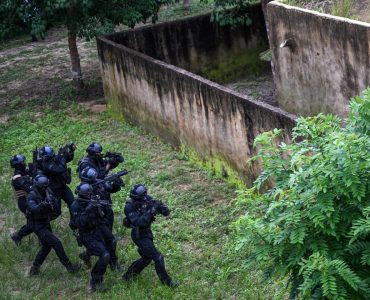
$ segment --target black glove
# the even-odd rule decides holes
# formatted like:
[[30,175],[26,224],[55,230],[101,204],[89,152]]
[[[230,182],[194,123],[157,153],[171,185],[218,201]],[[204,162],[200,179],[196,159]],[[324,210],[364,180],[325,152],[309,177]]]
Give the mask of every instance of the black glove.
[[163,216],[167,217],[168,215],[169,217],[170,211],[166,204],[162,204],[160,208],[160,212]]
[[155,214],[157,213],[157,208],[154,206],[153,206],[149,209],[150,213]]
[[74,152],[76,149],[77,148],[75,144],[73,142],[71,143],[68,145],[67,145],[69,149],[70,152]]
[[114,182],[114,185],[121,187],[124,186],[124,183],[122,179],[121,178],[117,178]]
[[103,185],[105,190],[107,191],[111,191],[113,188],[111,183],[109,182],[104,182],[104,184]]
[[127,228],[131,228],[131,225],[129,220],[126,216],[123,220],[123,226]]

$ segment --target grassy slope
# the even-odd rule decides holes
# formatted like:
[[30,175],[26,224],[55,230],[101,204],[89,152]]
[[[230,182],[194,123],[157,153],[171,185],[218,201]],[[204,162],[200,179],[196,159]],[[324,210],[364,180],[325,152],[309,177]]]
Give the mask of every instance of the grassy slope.
[[[114,195],[114,209],[116,213],[115,229],[118,235],[124,237],[117,246],[120,259],[126,266],[138,256],[135,248],[128,237],[128,231],[121,227],[122,209],[130,186],[137,182],[145,182],[154,196],[167,202],[172,210],[172,218],[164,219],[159,217],[154,227],[159,248],[165,255],[168,268],[171,274],[183,283],[177,290],[171,290],[161,286],[152,266],[145,270],[137,282],[128,285],[121,282],[119,274],[107,271],[106,285],[110,287],[109,292],[98,296],[107,298],[126,296],[130,299],[158,298],[199,299],[211,298],[216,299],[230,298],[251,299],[276,299],[280,297],[272,285],[266,285],[261,282],[261,275],[259,270],[240,269],[240,257],[228,252],[228,228],[232,218],[231,207],[227,204],[235,196],[234,188],[219,180],[209,177],[206,172],[197,169],[181,155],[155,138],[144,134],[140,129],[110,119],[107,113],[92,114],[77,104],[65,103],[67,107],[46,107],[41,111],[22,111],[0,127],[1,145],[0,169],[2,175],[0,179],[0,221],[1,225],[0,240],[1,287],[0,294],[5,297],[27,298],[32,297],[47,298],[50,294],[54,297],[83,297],[89,272],[85,269],[77,275],[69,275],[60,264],[53,252],[47,259],[40,277],[28,278],[27,272],[38,249],[37,239],[33,236],[24,240],[18,249],[9,238],[10,232],[19,228],[24,219],[17,208],[9,183],[11,172],[8,166],[9,155],[17,152],[24,153],[30,157],[31,150],[37,145],[50,144],[56,148],[67,141],[76,141],[78,147],[75,160],[71,163],[74,171],[79,158],[84,155],[84,149],[91,140],[101,141],[105,149],[122,151],[126,160],[123,166],[131,171],[125,179],[126,185],[125,189]],[[76,261],[79,250],[68,226],[68,213],[65,208],[62,217],[53,222],[53,227],[65,246],[68,254]],[[75,175],[71,188],[76,187],[77,181]]]
[[[9,166],[9,158],[16,153],[24,153],[30,160],[33,147],[49,144],[57,148],[70,141],[75,141],[78,147],[75,160],[71,164],[74,173],[79,158],[83,156],[85,147],[92,141],[100,141],[106,150],[123,151],[126,161],[122,166],[130,170],[130,174],[125,178],[126,188],[113,196],[116,215],[115,233],[122,238],[117,246],[120,261],[127,267],[138,255],[129,237],[129,232],[122,227],[122,209],[132,183],[143,182],[147,184],[152,195],[167,202],[172,210],[172,215],[169,219],[159,218],[153,227],[158,247],[164,254],[170,274],[181,282],[181,286],[175,290],[167,289],[160,284],[152,266],[146,269],[136,282],[125,284],[120,280],[121,275],[108,270],[105,281],[110,291],[92,297],[111,299],[120,298],[139,299],[282,299],[285,295],[281,284],[262,281],[263,271],[241,267],[245,254],[234,254],[231,240],[230,225],[236,214],[232,205],[227,204],[235,197],[235,188],[211,176],[207,171],[198,169],[185,156],[153,137],[145,134],[138,128],[110,119],[106,112],[96,113],[86,110],[86,106],[75,103],[76,96],[68,83],[69,75],[69,63],[64,31],[57,30],[50,34],[44,42],[29,44],[10,49],[6,44],[0,54],[0,299],[59,298],[86,299],[85,289],[89,276],[89,271],[84,269],[77,275],[68,274],[58,261],[55,253],[51,253],[42,268],[42,275],[30,279],[27,273],[39,248],[37,239],[33,236],[26,238],[20,247],[16,247],[9,237],[10,233],[19,229],[24,222],[24,217],[18,210],[10,185],[11,170]],[[84,99],[101,102],[101,82],[94,43],[80,43],[83,69],[88,86],[96,89]],[[62,240],[68,254],[74,262],[80,250],[68,226],[68,210],[64,207],[63,215],[52,224],[55,232]],[[179,7],[162,13],[162,19],[176,18],[184,12]],[[70,188],[77,186],[76,175]],[[200,7],[195,5],[194,10]]]

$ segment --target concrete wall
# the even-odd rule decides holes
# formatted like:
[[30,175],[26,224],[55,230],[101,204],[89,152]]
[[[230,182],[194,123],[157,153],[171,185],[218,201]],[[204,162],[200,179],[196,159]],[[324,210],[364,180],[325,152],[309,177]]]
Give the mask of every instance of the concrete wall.
[[[313,115],[320,112],[337,114],[341,116],[347,116],[346,108],[350,98],[361,93],[370,83],[370,24],[324,14],[285,5],[275,1],[267,4],[267,19],[269,40],[273,55],[272,63],[278,103],[280,108],[299,115]],[[280,44],[286,39],[293,39],[293,47],[279,48]]]
[[[129,122],[143,126],[147,130],[171,143],[176,146],[183,145],[195,149],[202,158],[215,158],[223,160],[226,166],[230,166],[239,173],[246,183],[250,184],[259,172],[258,165],[247,165],[246,161],[254,153],[253,142],[255,138],[259,133],[276,128],[283,128],[287,132],[283,139],[288,140],[291,129],[295,123],[295,116],[263,103],[257,102],[201,77],[177,67],[151,57],[110,40],[123,41],[117,35],[98,38],[98,48],[106,99],[112,106],[115,111],[123,115]],[[134,30],[124,34],[126,42],[130,39],[127,34],[135,34],[137,38],[131,37],[138,42],[140,34]],[[153,26],[151,30],[156,30],[159,26]],[[138,43],[133,44],[139,50]],[[194,50],[197,55],[207,55],[199,53]],[[147,33],[151,28],[144,28]],[[191,45],[197,44],[194,39]],[[218,41],[216,45],[224,41]],[[176,60],[181,61],[182,57]],[[160,25],[165,27],[169,25]]]
[[210,22],[210,14],[148,26],[107,36],[107,38],[119,44],[123,45],[157,59],[190,71],[196,74],[207,77],[210,71],[220,68],[226,70],[225,66],[232,65],[237,61],[239,65],[228,76],[232,78],[235,72],[235,77],[247,75],[249,70],[253,72],[257,69],[270,68],[270,66],[259,59],[258,55],[269,48],[265,24],[263,14],[260,6],[250,7],[250,16],[252,20],[252,26],[236,26],[234,29],[229,26],[221,26],[216,22]]

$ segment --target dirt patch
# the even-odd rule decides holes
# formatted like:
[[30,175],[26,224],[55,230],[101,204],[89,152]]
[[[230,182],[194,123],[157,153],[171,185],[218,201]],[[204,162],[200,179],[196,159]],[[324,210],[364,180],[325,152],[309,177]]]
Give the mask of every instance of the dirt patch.
[[99,62],[97,58],[97,52],[95,42],[78,41],[78,46],[80,54],[82,70],[85,82],[86,89],[77,94],[71,85],[70,62],[65,28],[53,28],[48,32],[48,36],[44,41],[29,43],[25,45],[0,51],[0,108],[12,109],[16,107],[30,105],[41,104],[51,98],[56,97],[61,100],[65,100],[76,99],[80,101],[88,101],[94,99],[103,98],[103,93]]
[[248,95],[257,101],[261,101],[275,106],[278,106],[274,96],[274,85],[272,73],[266,73],[259,76],[255,76],[255,75],[247,77],[248,78],[243,78],[235,82],[225,85],[225,86],[242,94]]

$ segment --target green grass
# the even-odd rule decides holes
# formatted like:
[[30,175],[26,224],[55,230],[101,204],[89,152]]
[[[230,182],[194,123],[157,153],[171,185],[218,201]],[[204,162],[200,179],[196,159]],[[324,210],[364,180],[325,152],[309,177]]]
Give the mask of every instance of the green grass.
[[[121,168],[127,168],[130,172],[124,179],[127,187],[113,196],[115,216],[114,232],[121,238],[117,248],[120,261],[126,267],[139,256],[129,236],[129,231],[122,226],[123,209],[131,185],[138,182],[144,182],[153,196],[167,202],[172,212],[170,218],[159,217],[153,226],[157,247],[164,254],[169,273],[182,284],[179,288],[172,290],[161,285],[151,264],[136,281],[129,284],[121,282],[121,275],[108,270],[105,277],[107,292],[92,297],[102,299],[282,299],[286,296],[284,286],[281,282],[264,281],[264,268],[254,269],[242,265],[249,253],[238,253],[234,251],[235,246],[230,225],[242,211],[229,204],[234,198],[237,181],[228,169],[224,170],[218,161],[201,162],[189,148],[178,152],[151,135],[146,134],[139,128],[112,119],[108,112],[92,113],[70,99],[76,99],[76,93],[66,80],[69,76],[69,64],[68,55],[64,56],[58,50],[67,49],[65,39],[61,42],[54,36],[48,44],[37,43],[32,49],[23,48],[8,52],[0,63],[13,62],[0,74],[0,85],[10,88],[0,96],[7,99],[6,105],[0,106],[0,293],[0,299],[53,299],[57,298],[86,299],[86,286],[89,279],[89,270],[84,269],[76,275],[68,274],[58,260],[54,252],[50,254],[42,267],[40,276],[30,278],[27,274],[39,247],[36,237],[32,236],[25,239],[20,247],[16,247],[9,237],[10,233],[20,228],[24,222],[24,216],[19,212],[10,184],[11,173],[9,158],[16,153],[25,153],[29,162],[33,148],[49,144],[57,149],[64,144],[73,141],[77,144],[76,158],[71,164],[74,177],[70,186],[73,191],[78,182],[74,173],[79,159],[84,155],[86,146],[94,140],[102,143],[105,151],[121,151],[126,159]],[[68,210],[64,206],[63,215],[52,223],[53,229],[61,239],[69,256],[75,262],[82,250],[77,244],[68,225]],[[96,86],[100,84],[99,70],[96,61],[95,41],[85,45],[83,73],[88,79],[87,85]],[[209,11],[210,7],[193,0],[189,11],[183,9],[181,3],[160,12],[160,20],[176,19],[183,16]],[[233,183],[227,183],[220,179],[227,172]],[[18,42],[11,41],[5,48],[19,46]],[[48,66],[60,72],[46,72]],[[58,31],[53,33],[62,36],[64,31]],[[3,116],[8,120],[4,125]],[[11,61],[20,58],[17,62]]]
[[[0,125],[1,142],[0,147],[0,259],[0,290],[1,298],[28,299],[65,298],[80,299],[85,297],[85,289],[89,276],[89,270],[83,269],[76,275],[68,274],[52,252],[42,267],[40,276],[30,278],[27,273],[39,248],[35,235],[25,239],[20,247],[16,247],[10,239],[9,234],[23,224],[24,218],[18,210],[10,185],[11,171],[9,167],[9,158],[16,153],[24,153],[30,160],[32,148],[48,144],[57,148],[68,142],[73,141],[77,144],[76,157],[70,165],[74,172],[79,158],[83,156],[86,146],[92,141],[101,142],[105,150],[121,151],[126,159],[121,168],[126,168],[131,172],[124,179],[126,184],[125,188],[113,196],[115,216],[115,233],[122,238],[118,244],[118,253],[120,261],[127,267],[138,255],[127,230],[122,227],[123,209],[130,186],[135,183],[142,182],[148,186],[151,194],[157,198],[167,202],[172,211],[171,217],[167,219],[159,217],[153,228],[157,245],[166,258],[166,264],[171,275],[181,282],[181,286],[174,290],[162,286],[155,274],[153,265],[149,266],[140,276],[137,281],[127,284],[121,281],[121,275],[108,270],[104,280],[109,291],[96,296],[105,299],[209,299],[283,299],[284,291],[279,283],[263,282],[261,270],[242,268],[243,259],[247,253],[238,254],[233,251],[229,225],[235,217],[235,212],[232,206],[228,204],[235,196],[235,187],[209,175],[208,171],[197,168],[181,154],[152,136],[146,134],[139,128],[112,120],[107,113],[93,114],[78,104],[69,102],[50,103],[38,109],[13,111],[8,122]],[[82,251],[78,246],[68,226],[68,212],[65,207],[62,216],[51,224],[53,229],[61,239],[71,260],[76,261],[78,253]],[[75,175],[70,188],[74,189],[78,182]]]

